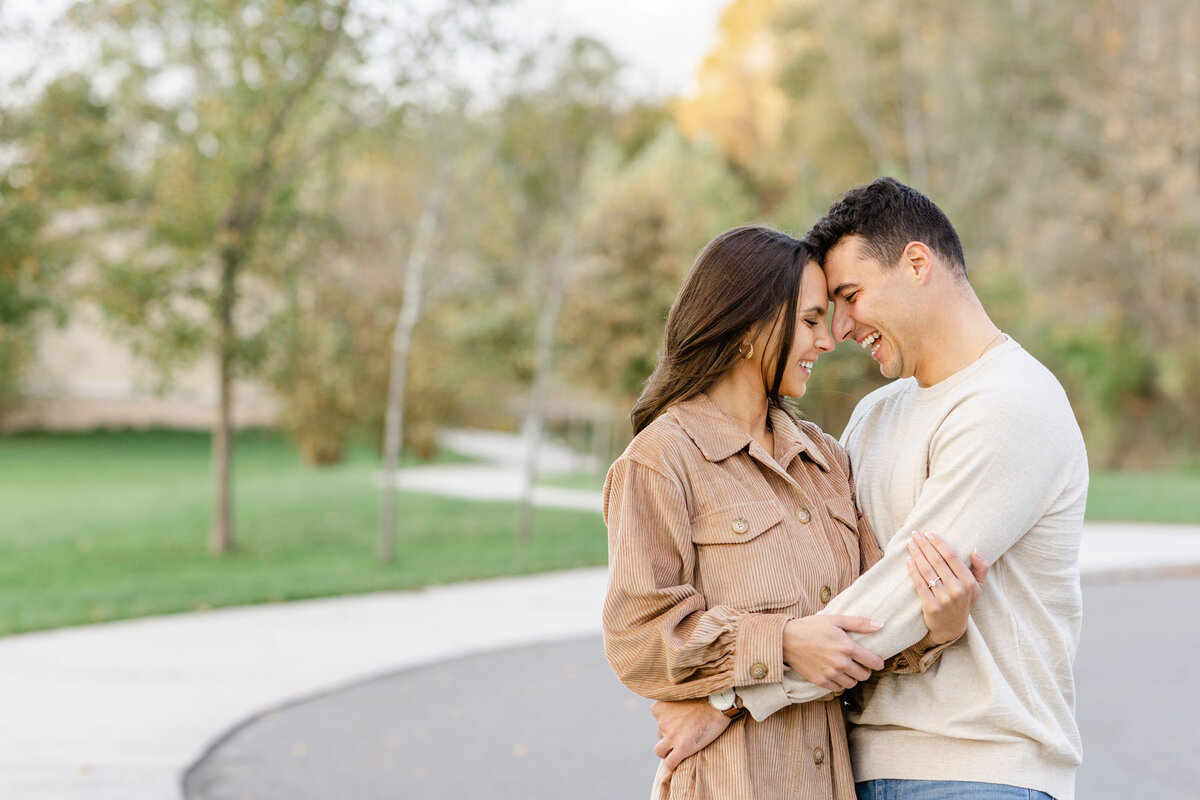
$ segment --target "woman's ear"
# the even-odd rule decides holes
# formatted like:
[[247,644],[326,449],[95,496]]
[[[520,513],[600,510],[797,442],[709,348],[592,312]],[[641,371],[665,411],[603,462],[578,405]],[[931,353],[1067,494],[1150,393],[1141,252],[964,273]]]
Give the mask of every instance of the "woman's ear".
[[758,354],[761,348],[761,343],[758,342],[759,332],[761,329],[761,325],[755,323],[742,333],[739,339],[738,352],[740,357],[744,359],[749,359]]

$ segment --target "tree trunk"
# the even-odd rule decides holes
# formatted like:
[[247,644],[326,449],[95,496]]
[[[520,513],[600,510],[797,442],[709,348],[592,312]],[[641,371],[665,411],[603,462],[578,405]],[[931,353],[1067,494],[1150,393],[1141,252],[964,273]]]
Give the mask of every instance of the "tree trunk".
[[405,394],[409,357],[414,329],[419,317],[425,270],[432,250],[448,188],[448,176],[442,175],[432,196],[422,211],[413,239],[405,271],[403,296],[394,331],[385,426],[379,541],[379,558],[385,563],[393,562],[396,536],[395,515],[396,476],[402,445]]
[[221,271],[215,311],[217,326],[216,346],[218,362],[218,408],[212,436],[212,451],[214,486],[214,508],[208,545],[211,554],[223,554],[232,549],[231,496],[233,367],[237,340],[232,316],[237,299],[235,285],[237,274],[248,255],[262,220],[267,199],[279,176],[275,150],[300,102],[312,89],[324,71],[337,46],[349,4],[348,0],[336,9],[336,23],[327,28],[324,38],[305,74],[271,119],[255,164],[239,182],[216,238],[226,242],[220,249]]
[[232,549],[231,505],[232,423],[231,419],[233,354],[235,337],[232,318],[232,311],[235,301],[236,256],[224,254],[222,258],[219,292],[217,298],[216,317],[217,325],[218,393],[217,412],[212,433],[212,458],[214,489],[214,504],[208,544],[208,551],[214,555],[224,554]]
[[574,256],[575,239],[574,214],[568,214],[568,226],[558,253],[551,262],[547,288],[537,322],[535,346],[535,372],[528,408],[522,429],[525,454],[515,530],[516,543],[523,548],[528,544],[531,530],[534,482],[537,474],[539,450],[544,427],[547,397],[552,372],[554,332],[565,294],[567,274]]

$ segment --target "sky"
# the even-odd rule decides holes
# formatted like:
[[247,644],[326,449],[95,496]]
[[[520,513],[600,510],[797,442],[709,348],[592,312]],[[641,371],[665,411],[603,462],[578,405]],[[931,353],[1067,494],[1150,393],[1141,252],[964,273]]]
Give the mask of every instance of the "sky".
[[[557,31],[567,34],[585,34],[604,41],[629,68],[625,84],[637,94],[663,97],[691,93],[697,68],[715,41],[716,26],[720,13],[731,0],[515,0],[509,12],[514,27],[531,36]],[[69,0],[0,0],[0,12],[9,18],[28,19],[46,25],[69,4]],[[11,61],[20,54],[7,53],[0,61]]]
[[694,76],[704,57],[714,44],[717,22],[721,12],[732,0],[524,0],[517,4],[521,18],[529,21],[544,20],[560,30],[576,30],[604,41],[622,60],[630,65],[632,87],[651,94],[666,95],[688,94],[694,85]]

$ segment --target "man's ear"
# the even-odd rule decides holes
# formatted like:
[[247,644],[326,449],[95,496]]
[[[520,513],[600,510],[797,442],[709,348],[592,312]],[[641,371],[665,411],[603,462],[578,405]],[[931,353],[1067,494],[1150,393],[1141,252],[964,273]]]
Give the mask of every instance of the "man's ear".
[[926,284],[932,275],[933,261],[933,255],[931,250],[925,243],[918,241],[913,241],[908,243],[904,249],[901,259],[901,267],[921,284]]

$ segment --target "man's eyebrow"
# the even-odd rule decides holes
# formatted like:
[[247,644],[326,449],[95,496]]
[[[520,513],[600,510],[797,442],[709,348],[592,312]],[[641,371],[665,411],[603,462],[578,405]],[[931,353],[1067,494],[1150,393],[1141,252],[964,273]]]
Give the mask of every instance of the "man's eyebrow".
[[857,284],[851,283],[842,283],[830,291],[829,295],[831,299],[842,297],[850,291],[857,288]]

